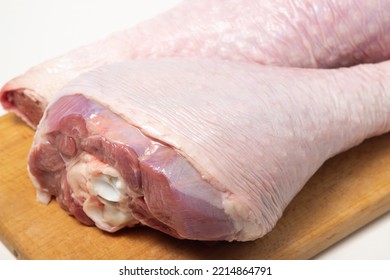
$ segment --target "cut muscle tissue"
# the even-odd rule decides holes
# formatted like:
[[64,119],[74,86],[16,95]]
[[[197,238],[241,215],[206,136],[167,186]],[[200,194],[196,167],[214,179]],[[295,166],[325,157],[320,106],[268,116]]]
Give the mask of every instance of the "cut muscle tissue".
[[103,40],[77,49],[33,67],[24,74],[11,80],[1,89],[0,96],[2,106],[7,110],[14,112],[31,126],[35,128],[41,118],[44,110],[54,94],[70,80],[99,66],[127,59],[167,57],[177,56],[184,57],[213,57],[236,61],[246,61],[269,65],[320,68],[329,68],[341,66],[349,66],[362,63],[383,61],[390,58],[390,2],[386,0],[347,0],[343,1],[315,0],[272,1],[264,0],[187,0],[170,10],[156,17],[127,30],[115,33]]
[[129,61],[100,67],[71,81],[49,105],[37,130],[29,156],[29,171],[40,201],[47,204],[53,196],[67,212],[86,225],[95,225],[103,230],[111,232],[136,225],[148,226],[178,238],[200,240],[256,240],[272,230],[287,205],[322,164],[329,158],[360,143],[367,138],[387,132],[390,128],[390,66],[388,62],[330,70],[269,67],[243,62],[232,62],[216,59],[163,58],[163,59]]

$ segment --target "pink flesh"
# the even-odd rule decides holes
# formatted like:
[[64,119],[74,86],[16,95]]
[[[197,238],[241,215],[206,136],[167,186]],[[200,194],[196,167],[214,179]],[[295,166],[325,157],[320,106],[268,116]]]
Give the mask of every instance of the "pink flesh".
[[383,61],[390,58],[390,2],[386,0],[365,1],[361,0],[330,1],[326,0],[276,1],[241,0],[237,1],[219,0],[188,0],[169,11],[155,18],[140,24],[126,31],[115,33],[106,39],[77,49],[32,68],[24,74],[8,82],[0,92],[0,96],[20,94],[20,89],[28,89],[43,99],[42,106],[33,102],[6,103],[8,98],[1,97],[4,108],[16,112],[35,128],[46,104],[67,82],[83,73],[102,65],[120,61],[126,59],[168,57],[174,56],[187,57],[214,57],[230,60],[248,61],[268,65],[323,68],[346,66],[362,63]]
[[[217,191],[201,178],[200,174],[179,154],[172,148],[145,136],[136,128],[102,106],[79,95],[74,95],[61,98],[48,110],[45,131],[40,137],[47,140],[31,153],[29,161],[29,170],[39,183],[51,196],[55,196],[62,207],[81,222],[87,225],[95,224],[83,210],[83,201],[75,198],[74,191],[69,185],[66,178],[70,162],[78,159],[82,153],[87,153],[117,169],[126,182],[128,190],[127,197],[129,206],[137,222],[152,227],[176,237],[181,238],[212,240],[226,239],[234,234],[235,230],[231,220],[224,212],[222,205],[222,199],[223,193]],[[188,189],[195,190],[196,196],[189,195]],[[97,196],[89,194],[94,199],[98,200]],[[114,227],[112,231],[120,229]]]
[[6,109],[14,112],[20,117],[26,121],[30,125],[35,127],[39,122],[43,115],[44,110],[46,106],[39,100],[34,99],[26,90],[22,89],[16,89],[18,90],[6,91],[1,97],[1,102],[2,106]]

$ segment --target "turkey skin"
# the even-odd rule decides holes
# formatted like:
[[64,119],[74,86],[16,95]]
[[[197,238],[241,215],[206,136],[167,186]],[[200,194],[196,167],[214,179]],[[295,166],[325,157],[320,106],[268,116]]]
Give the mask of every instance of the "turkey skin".
[[47,204],[54,196],[61,206],[83,224],[96,226],[110,232],[137,225],[149,226],[178,238],[201,240],[234,240],[245,241],[257,239],[272,230],[285,208],[307,181],[327,159],[360,143],[367,138],[387,132],[390,127],[390,66],[388,62],[329,70],[276,67],[206,58],[164,58],[130,61],[100,67],[73,80],[50,103],[38,127],[29,156],[28,170],[37,190],[38,200]]
[[51,98],[68,82],[79,75],[102,65],[129,59],[168,57],[214,57],[226,60],[255,62],[260,64],[312,68],[333,68],[371,62],[379,62],[390,58],[390,2],[386,0],[364,1],[347,0],[343,1],[314,0],[294,1],[222,0],[203,0],[193,1],[187,0],[163,14],[124,31],[114,33],[106,39],[81,47],[36,66],[5,84],[0,93],[1,103],[6,110],[13,111],[30,125],[35,128],[42,116],[43,112]]

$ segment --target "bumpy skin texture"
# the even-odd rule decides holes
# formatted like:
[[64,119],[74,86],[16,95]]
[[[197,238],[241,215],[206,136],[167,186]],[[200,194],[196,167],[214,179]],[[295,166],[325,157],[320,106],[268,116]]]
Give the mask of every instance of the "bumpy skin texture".
[[[250,61],[262,64],[285,66],[330,68],[368,62],[377,62],[390,58],[390,2],[386,0],[375,0],[371,1],[355,0],[336,1],[322,0],[269,1],[247,0],[201,0],[195,1],[187,0],[171,10],[157,17],[125,31],[116,33],[104,40],[75,50],[32,68],[24,74],[6,84],[1,91],[1,101],[4,108],[16,112],[34,128],[48,102],[58,90],[73,78],[98,66],[126,59],[176,56],[187,57],[191,56],[216,57],[228,60]],[[14,96],[22,92],[34,101],[20,104]],[[23,111],[25,107],[33,107],[32,113]]]
[[[81,161],[86,152],[112,167],[131,171],[136,179],[124,180],[127,185],[124,197],[129,200],[130,214],[125,222],[115,224],[111,231],[140,222],[180,238],[211,240],[251,240],[261,237],[273,228],[286,206],[325,160],[342,151],[360,143],[365,139],[388,131],[390,127],[390,66],[388,62],[331,70],[268,67],[242,62],[231,62],[215,59],[199,59],[168,58],[152,60],[140,60],[106,66],[81,76],[66,86],[48,108],[38,129],[30,155],[29,168],[41,199],[47,203],[54,194],[62,205],[61,192],[78,191],[79,185],[63,188],[57,176],[64,176],[73,165],[67,163],[67,157]],[[90,197],[99,200],[98,185],[92,183],[83,193],[84,198],[66,204],[64,208],[84,209],[83,201]],[[122,153],[115,152],[123,145],[133,151],[129,165],[119,168]],[[104,219],[112,220],[110,215],[95,215],[89,223],[108,224]],[[105,171],[80,171],[84,178],[94,178]],[[59,133],[63,136],[59,143],[51,138]],[[107,144],[97,146],[94,136]],[[115,154],[114,165],[107,160]],[[97,106],[99,114],[89,110]],[[124,171],[120,171],[117,178],[123,178]],[[103,214],[105,205],[98,204]],[[69,122],[76,130],[68,130]],[[67,107],[72,102],[80,105]],[[130,130],[141,134],[130,134]]]

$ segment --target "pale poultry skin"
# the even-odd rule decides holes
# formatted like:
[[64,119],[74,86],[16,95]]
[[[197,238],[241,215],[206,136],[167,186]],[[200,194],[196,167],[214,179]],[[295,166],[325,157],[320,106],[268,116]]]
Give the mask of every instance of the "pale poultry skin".
[[256,0],[187,0],[168,11],[154,18],[139,24],[127,30],[116,32],[107,38],[76,49],[58,57],[49,60],[30,69],[25,73],[9,81],[0,92],[1,103],[5,109],[14,112],[31,126],[36,127],[48,103],[57,92],[72,79],[99,66],[128,59],[168,57],[213,57],[233,61],[245,61],[268,65],[286,66],[310,68],[334,68],[362,63],[379,62],[390,58],[390,2],[386,0],[363,1],[347,0],[343,1],[329,0],[260,1]]
[[390,128],[390,69],[389,62],[328,70],[276,67],[206,58],[166,58],[130,61],[104,66],[81,76],[68,84],[50,104],[38,128],[29,157],[29,172],[38,192],[38,199],[47,204],[53,195],[64,208],[82,222],[109,231],[140,224],[149,226],[179,238],[202,240],[256,240],[272,230],[287,205],[322,164],[331,157],[360,143],[367,138],[386,133]]

